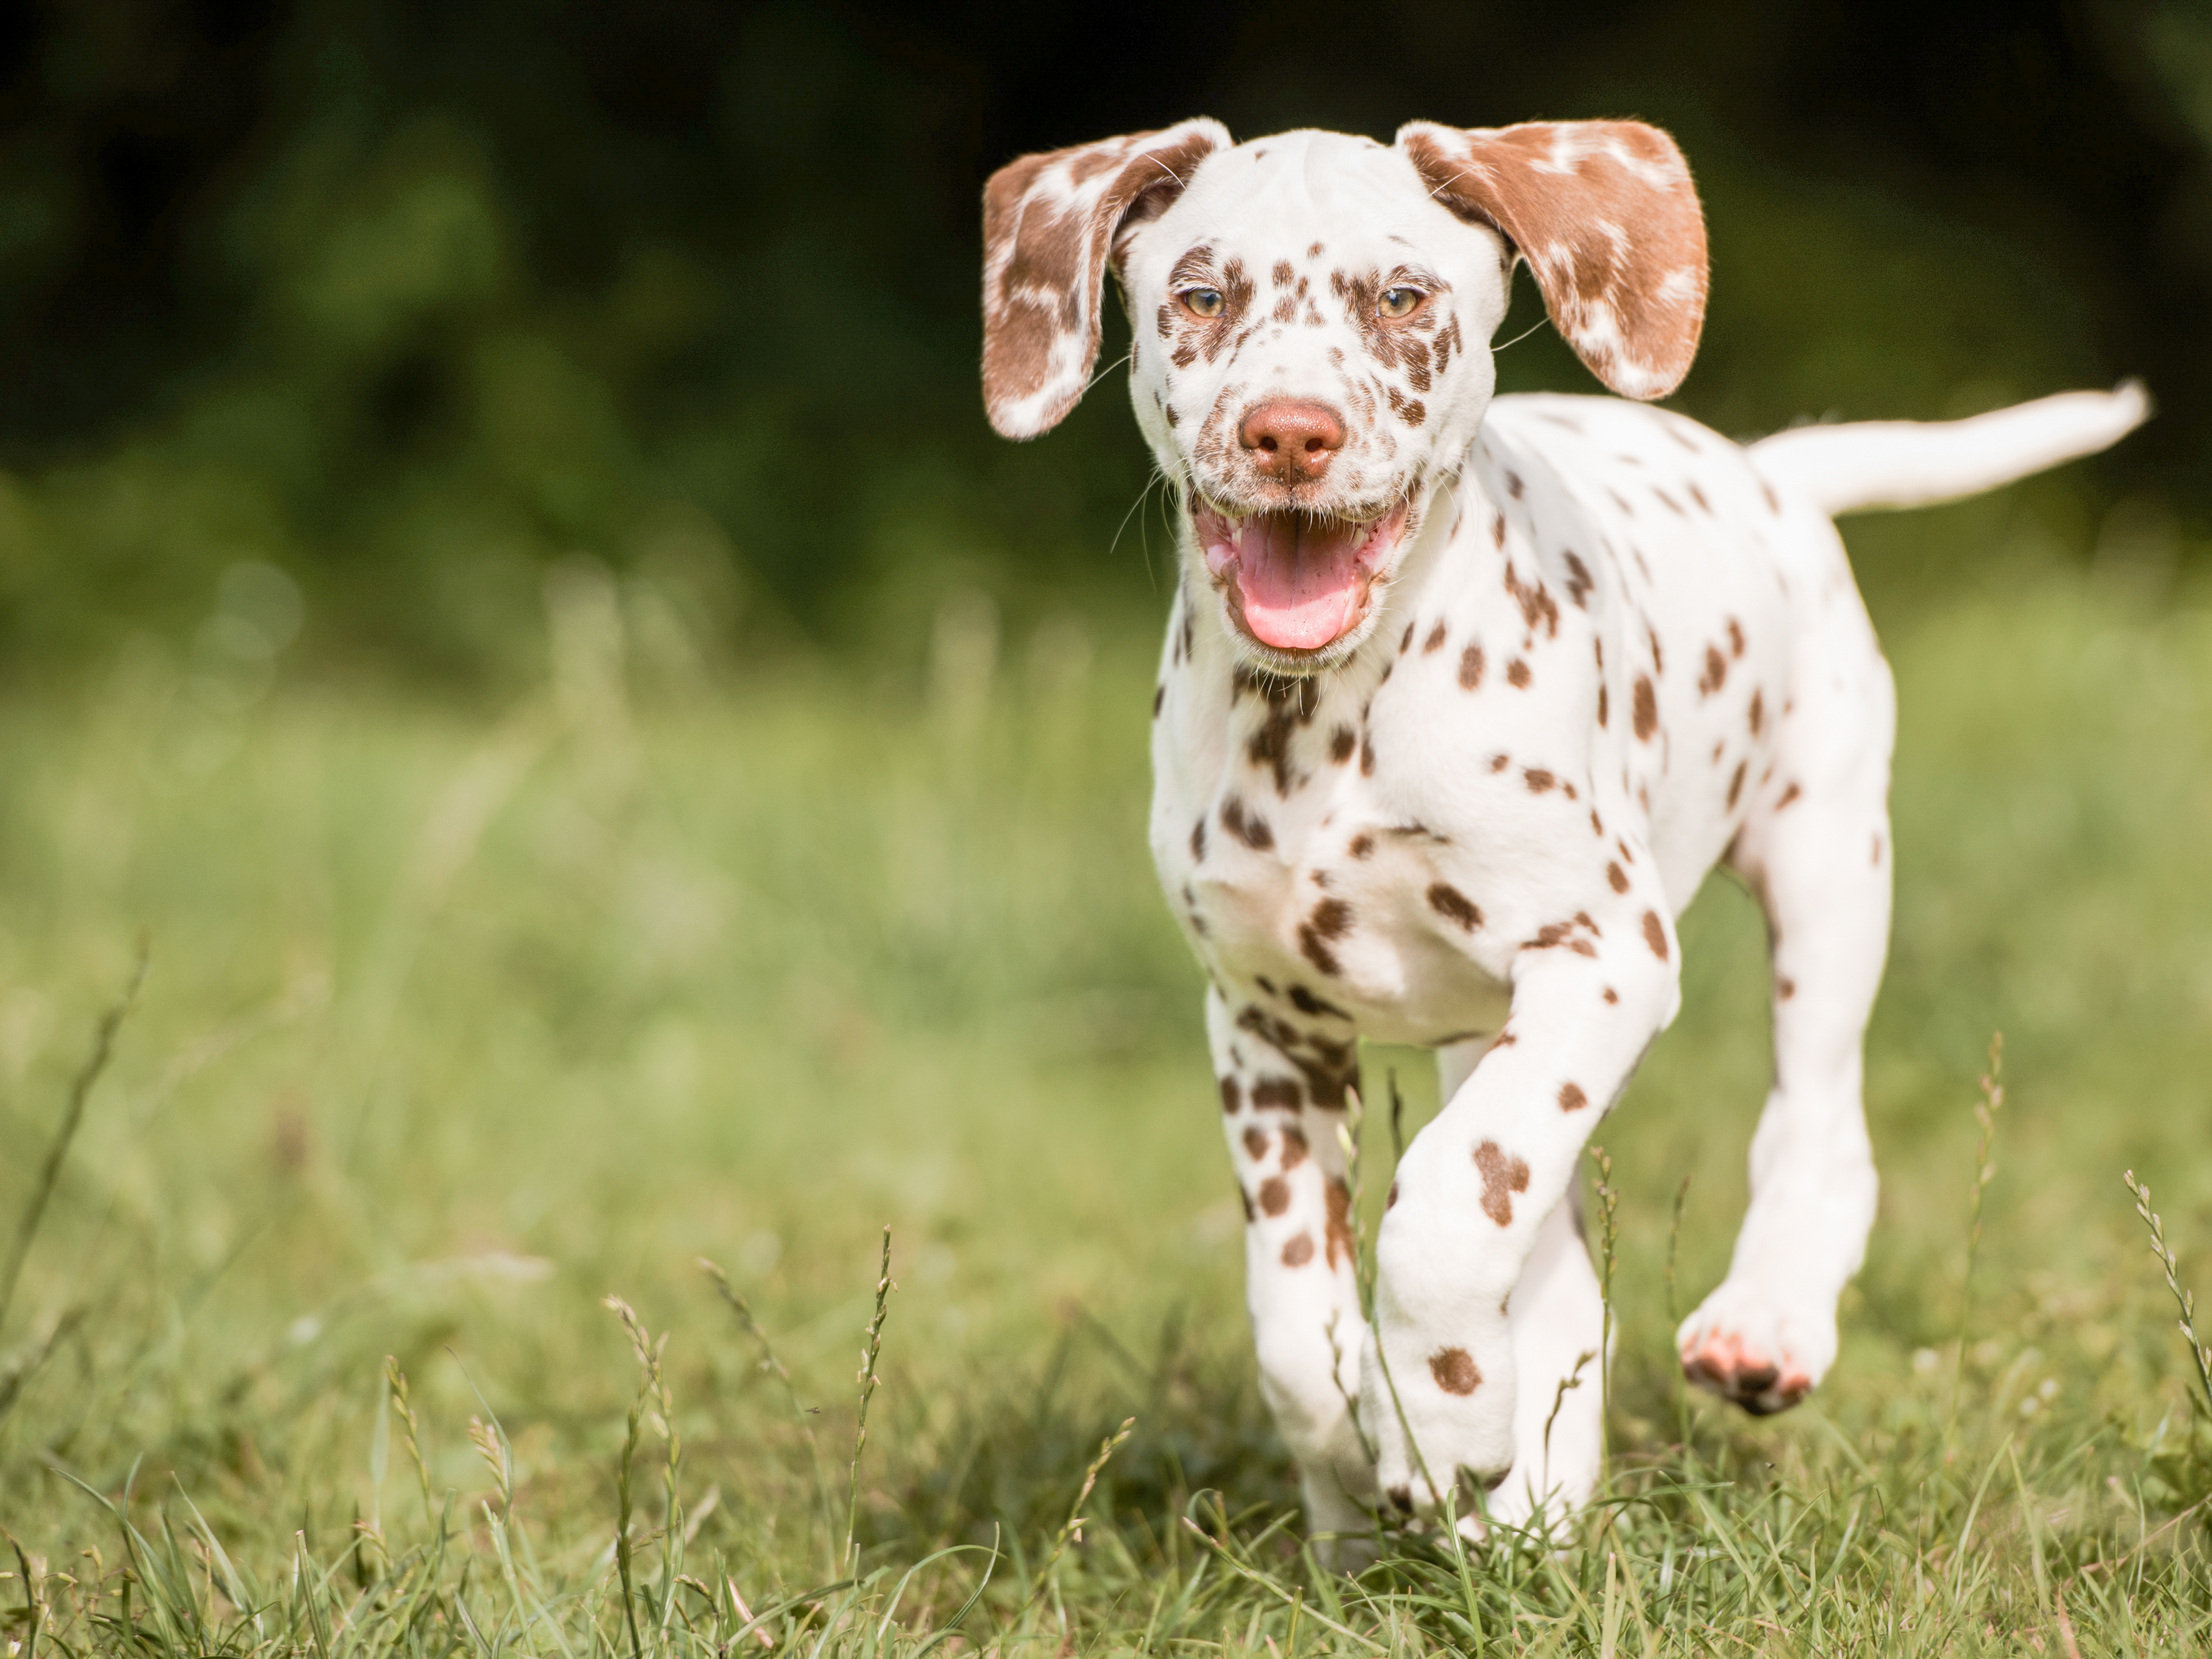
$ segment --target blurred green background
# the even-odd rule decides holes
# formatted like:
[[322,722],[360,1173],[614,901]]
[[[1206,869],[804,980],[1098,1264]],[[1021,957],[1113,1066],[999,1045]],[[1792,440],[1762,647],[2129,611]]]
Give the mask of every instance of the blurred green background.
[[[1677,405],[1735,435],[1809,416],[1932,416],[2142,374],[2163,416],[2119,453],[1984,512],[1882,525],[1858,549],[1877,614],[1985,573],[2002,522],[2082,559],[2102,546],[2144,567],[2188,562],[2212,507],[2212,16],[2182,0],[1989,0],[1972,4],[1590,3],[1556,9],[1413,0],[1358,14],[1303,0],[1246,7],[635,3],[77,0],[8,9],[0,42],[0,650],[13,673],[46,677],[146,633],[258,675],[272,648],[290,674],[376,673],[507,690],[543,674],[542,574],[579,553],[616,570],[668,653],[712,669],[820,647],[912,677],[945,596],[980,591],[1018,624],[1060,607],[1151,627],[1169,541],[1160,522],[1127,518],[1148,468],[1112,380],[1048,442],[1016,449],[988,434],[975,394],[978,187],[1015,154],[1210,112],[1243,136],[1304,124],[1377,133],[1415,116],[1466,124],[1632,112],[1676,131],[1700,176],[1717,267],[1707,343]],[[1547,329],[1504,354],[1505,386],[1596,389]],[[222,578],[241,562],[276,566],[306,593],[302,628],[279,585]],[[1540,314],[1525,282],[1507,339]]]

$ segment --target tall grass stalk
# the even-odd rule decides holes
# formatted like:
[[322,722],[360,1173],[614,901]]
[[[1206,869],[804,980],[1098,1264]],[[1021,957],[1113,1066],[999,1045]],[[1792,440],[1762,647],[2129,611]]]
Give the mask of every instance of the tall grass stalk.
[[1598,1174],[1593,1188],[1599,1205],[1601,1340],[1597,1358],[1600,1393],[1600,1482],[1602,1488],[1610,1466],[1610,1363],[1613,1321],[1612,1288],[1617,1255],[1617,1219],[1618,1194],[1611,1184],[1612,1160],[1603,1147],[1593,1144],[1587,1152]]
[[[1668,1342],[1674,1343],[1682,1319],[1678,1303],[1677,1269],[1681,1229],[1692,1176],[1685,1172],[1673,1198],[1664,1272],[1664,1292]],[[1669,1397],[1675,1413],[1677,1442],[1686,1446],[1690,1432],[1690,1406],[1687,1381],[1679,1363],[1670,1367]]]
[[2124,1182],[2136,1200],[2137,1212],[2150,1232],[2152,1253],[2160,1264],[2164,1280],[2179,1310],[2178,1328],[2185,1342],[2209,1418],[2212,1418],[2212,1347],[2202,1340],[2194,1324],[2193,1292],[2184,1289],[2179,1279],[2177,1256],[2165,1239],[2161,1218],[2151,1208],[2151,1192],[2147,1183],[2138,1182],[2131,1169],[2124,1173]]
[[1980,1096],[1975,1108],[1978,1137],[1969,1231],[1962,1281],[1959,1330],[1955,1344],[1953,1389],[1945,1438],[1955,1429],[1963,1389],[1965,1358],[1969,1335],[1975,1270],[1983,1234],[1985,1194],[1995,1176],[1994,1152],[1998,1115],[2005,1101],[2002,1078],[2002,1033],[1994,1031],[1990,1045],[1988,1066],[1978,1079]]
[[859,1469],[867,1438],[869,1407],[879,1382],[877,1369],[890,1294],[896,1287],[890,1275],[892,1231],[889,1224],[883,1228],[879,1270],[875,1292],[873,1313],[866,1331],[866,1340],[857,1379],[859,1390],[844,1544],[842,1555],[845,1572],[853,1573],[858,1569],[857,1520],[859,1503]]
[[25,1261],[44,1218],[70,1148],[80,1127],[91,1091],[110,1060],[116,1036],[135,1004],[150,961],[150,934],[140,933],[134,964],[122,992],[97,1022],[90,1053],[72,1079],[64,1112],[33,1186],[30,1200],[18,1226],[4,1273],[0,1273],[0,1334],[3,1334]]
[[812,1420],[819,1410],[802,1405],[791,1372],[777,1353],[769,1335],[757,1320],[748,1298],[733,1285],[722,1268],[708,1258],[696,1258],[696,1265],[707,1274],[722,1300],[733,1311],[742,1329],[758,1348],[757,1369],[777,1379],[792,1420],[798,1427],[805,1442],[819,1513],[825,1554],[833,1575],[841,1569],[836,1559],[826,1553],[836,1547],[836,1524],[827,1475]]

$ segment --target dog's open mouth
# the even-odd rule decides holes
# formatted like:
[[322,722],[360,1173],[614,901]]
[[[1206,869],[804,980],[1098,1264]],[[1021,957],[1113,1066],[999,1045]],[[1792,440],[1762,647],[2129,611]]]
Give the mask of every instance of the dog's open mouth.
[[1285,508],[1237,517],[1200,503],[1192,509],[1194,527],[1209,572],[1231,598],[1231,608],[1251,636],[1263,645],[1289,652],[1320,651],[1355,629],[1366,613],[1370,587],[1389,562],[1407,524],[1407,505],[1370,519],[1341,518]]

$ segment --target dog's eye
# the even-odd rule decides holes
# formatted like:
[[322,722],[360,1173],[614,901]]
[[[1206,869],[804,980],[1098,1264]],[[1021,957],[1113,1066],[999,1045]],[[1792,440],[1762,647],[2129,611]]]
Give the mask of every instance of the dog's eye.
[[1218,291],[1206,288],[1194,288],[1182,292],[1178,297],[1187,310],[1198,318],[1209,319],[1218,316],[1224,309],[1224,297]]
[[1401,319],[1411,315],[1419,307],[1425,296],[1419,289],[1408,287],[1397,287],[1386,291],[1381,295],[1377,307],[1378,313],[1387,319]]

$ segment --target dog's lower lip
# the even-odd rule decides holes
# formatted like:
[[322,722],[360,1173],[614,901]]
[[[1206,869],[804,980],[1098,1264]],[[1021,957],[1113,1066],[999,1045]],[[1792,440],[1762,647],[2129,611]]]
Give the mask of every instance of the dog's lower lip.
[[1222,589],[1234,622],[1257,644],[1293,658],[1324,651],[1355,630],[1368,613],[1372,586],[1399,544],[1410,514],[1410,503],[1402,502],[1376,514],[1321,514],[1286,508],[1238,514],[1194,498],[1193,523],[1210,575]]

